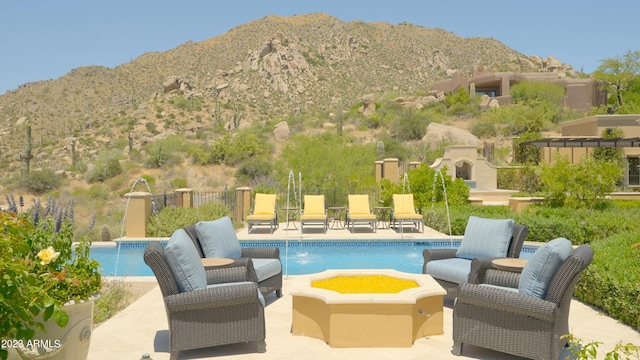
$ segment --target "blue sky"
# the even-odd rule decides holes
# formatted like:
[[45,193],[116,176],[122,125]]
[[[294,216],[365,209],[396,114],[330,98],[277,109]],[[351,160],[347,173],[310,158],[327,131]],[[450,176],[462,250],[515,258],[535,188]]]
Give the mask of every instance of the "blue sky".
[[543,0],[447,1],[413,0],[409,1],[297,0],[238,0],[234,1],[192,0],[186,2],[157,0],[0,0],[0,95],[27,82],[58,78],[75,68],[92,65],[100,65],[112,68],[151,51],[166,51],[190,40],[197,42],[222,34],[236,26],[272,14],[286,16],[319,12],[327,13],[344,21],[361,20],[367,22],[382,21],[394,24],[406,22],[431,28],[440,28],[464,37],[491,37],[526,55],[552,56],[590,74],[600,64],[600,60],[622,55],[628,51],[640,50],[640,44],[637,17],[640,12],[640,1],[634,0]]

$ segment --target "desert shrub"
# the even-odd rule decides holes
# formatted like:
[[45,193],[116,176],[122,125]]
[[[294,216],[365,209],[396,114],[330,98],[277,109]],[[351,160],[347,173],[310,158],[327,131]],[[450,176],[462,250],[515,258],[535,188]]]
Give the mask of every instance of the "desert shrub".
[[514,156],[514,161],[521,164],[538,164],[540,161],[541,153],[541,149],[533,145],[524,145],[523,143],[530,141],[534,141],[540,139],[541,137],[540,133],[536,132],[524,132],[518,137],[513,140]]
[[545,203],[551,206],[558,207],[564,206],[574,208],[595,208],[601,205],[606,195],[614,191],[616,185],[622,176],[622,169],[615,163],[598,161],[591,157],[587,157],[578,163],[570,163],[566,157],[561,157],[552,164],[542,164],[540,179],[545,199]]
[[400,117],[394,119],[391,123],[391,133],[395,135],[397,139],[402,141],[413,140],[420,140],[426,133],[427,126],[431,121],[430,114],[425,111],[417,111],[410,109],[404,109]]
[[392,137],[387,134],[383,134],[378,140],[384,144],[384,150],[383,157],[377,160],[381,160],[384,158],[395,158],[401,161],[408,160],[410,157],[410,150],[400,141]]
[[[443,187],[442,180],[435,170],[431,168],[425,163],[415,169],[408,171],[407,176],[410,187],[410,191],[403,183],[395,184],[383,178],[381,184],[382,186],[381,197],[383,205],[388,206],[392,206],[392,195],[412,192],[414,197],[414,206],[420,211],[434,203],[444,203],[445,199],[445,190]],[[444,182],[446,189],[446,198],[450,206],[461,205],[466,203],[469,196],[469,189],[462,179],[453,179],[446,173],[446,169],[441,172],[444,177]]]
[[183,95],[178,95],[169,101],[169,102],[179,109],[192,111],[193,110],[198,111],[202,110],[202,101],[199,97],[193,96],[187,98]]
[[112,317],[126,307],[128,303],[128,298],[132,295],[127,289],[127,285],[121,280],[114,280],[105,283],[100,292],[101,295],[95,300],[93,311],[93,320],[95,324],[101,323]]
[[100,229],[100,237],[101,241],[106,242],[111,241],[112,239],[111,230],[108,224],[103,224]]
[[497,183],[498,189],[504,189],[517,190],[530,196],[538,194],[541,190],[540,184],[536,167],[530,167],[524,166],[522,167],[502,167],[497,170]]
[[547,119],[552,119],[555,124],[561,118],[562,106],[565,94],[565,90],[563,86],[549,82],[531,81],[524,81],[514,85],[510,89],[510,94],[515,104],[520,104],[530,108],[534,109],[541,114],[542,118]]
[[54,171],[50,169],[42,169],[44,170],[33,171],[29,172],[26,178],[22,182],[20,187],[24,190],[28,192],[33,194],[40,195],[56,189],[60,186],[61,182],[60,176],[56,175]]
[[183,143],[183,139],[177,136],[173,135],[164,139],[156,141],[145,146],[144,148],[147,153],[147,158],[144,164],[148,167],[155,168],[160,168],[166,165],[166,166],[177,165],[182,161],[179,153],[184,151],[185,147]]
[[296,175],[296,181],[298,173],[302,174],[306,192],[319,194],[331,192],[338,189],[353,193],[363,188],[370,188],[375,182],[372,172],[372,167],[375,161],[375,144],[362,144],[347,136],[339,136],[332,132],[314,136],[294,136],[286,143],[276,165],[276,177],[281,187],[286,189],[289,172],[293,171]]
[[155,135],[159,133],[159,132],[156,127],[155,123],[151,122],[147,122],[146,124],[145,122],[145,129],[150,133],[153,135]]
[[230,166],[234,166],[250,158],[268,154],[272,148],[263,137],[248,131],[241,131],[233,135],[225,134],[216,140],[209,144],[195,146],[189,149],[189,153],[192,157],[194,162],[201,165],[214,164],[224,164]]
[[471,129],[471,133],[479,138],[489,138],[494,137],[498,135],[498,131],[495,125],[491,123],[485,122],[477,122]]
[[640,308],[637,303],[640,296],[640,272],[629,269],[637,269],[640,265],[640,259],[638,251],[631,246],[640,241],[640,234],[636,231],[631,231],[618,234],[591,244],[594,251],[594,261],[583,273],[576,287],[575,294],[580,300],[596,306],[610,316],[640,331]]
[[171,186],[175,189],[184,188],[188,187],[188,183],[187,179],[183,178],[175,178],[171,180]]
[[99,154],[93,163],[94,167],[90,169],[86,175],[87,181],[90,183],[98,182],[103,182],[108,179],[112,178],[122,173],[123,170],[119,160],[121,156],[114,151],[107,151]]
[[272,162],[265,158],[251,158],[242,162],[235,173],[237,183],[248,185],[252,180],[263,178],[268,176],[271,174],[273,165]]
[[587,208],[575,209],[565,207],[561,208],[552,208],[544,206],[534,205],[530,206],[517,216],[517,221],[528,226],[530,230],[526,240],[541,242],[545,242],[558,237],[564,237],[572,241],[574,245],[589,243],[607,238],[621,232],[640,230],[640,225],[636,220],[640,215],[640,210],[637,205],[630,207],[622,207],[618,201],[608,200],[609,206],[608,210],[585,209]]
[[169,237],[177,229],[185,227],[194,224],[199,221],[204,221],[213,220],[225,216],[230,216],[230,210],[224,204],[217,202],[213,202],[203,204],[195,208],[169,207],[163,208],[157,216],[151,215],[147,229],[147,237]]
[[517,214],[507,206],[481,206],[467,205],[449,206],[449,214],[447,214],[447,207],[442,203],[434,206],[429,205],[423,209],[423,214],[425,218],[425,225],[445,234],[449,234],[448,219],[451,218],[451,235],[463,235],[468,221],[469,216],[473,215],[479,217],[501,219],[511,218],[515,219]]
[[92,185],[88,190],[88,195],[93,199],[100,199],[104,200],[108,199],[109,195],[109,190],[106,186],[102,185]]

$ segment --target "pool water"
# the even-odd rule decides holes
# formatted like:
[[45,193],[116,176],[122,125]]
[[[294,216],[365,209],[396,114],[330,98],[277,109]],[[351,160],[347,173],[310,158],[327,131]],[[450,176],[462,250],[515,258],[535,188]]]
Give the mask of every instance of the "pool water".
[[[328,269],[394,269],[399,271],[418,274],[422,272],[423,258],[422,253],[424,249],[443,248],[457,248],[460,244],[460,240],[435,240],[415,242],[411,241],[335,241],[305,241],[289,240],[287,249],[287,241],[241,241],[241,247],[279,247],[284,275],[297,275],[321,272]],[[153,276],[151,269],[144,263],[143,256],[147,241],[121,243],[117,276]],[[91,256],[100,262],[105,276],[114,276],[118,250],[117,246],[93,246],[91,250]],[[524,246],[520,256],[527,259],[536,248]]]

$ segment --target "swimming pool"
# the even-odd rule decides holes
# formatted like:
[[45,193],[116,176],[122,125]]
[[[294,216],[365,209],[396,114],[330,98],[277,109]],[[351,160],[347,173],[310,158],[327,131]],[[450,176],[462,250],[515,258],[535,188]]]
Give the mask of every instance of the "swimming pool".
[[[421,273],[423,262],[422,251],[428,248],[457,248],[460,244],[460,239],[451,240],[409,241],[396,240],[354,241],[329,240],[325,241],[288,240],[288,252],[286,248],[287,242],[283,240],[269,241],[240,241],[242,247],[279,247],[283,268],[283,274],[296,275],[315,273],[330,269],[393,269],[404,272],[413,273]],[[154,276],[151,270],[144,262],[142,257],[148,241],[128,241],[121,244],[117,276]],[[103,246],[92,246],[91,256],[100,262],[105,276],[111,276],[115,275],[116,259],[118,250],[117,246]],[[524,245],[520,257],[529,258],[537,247]]]

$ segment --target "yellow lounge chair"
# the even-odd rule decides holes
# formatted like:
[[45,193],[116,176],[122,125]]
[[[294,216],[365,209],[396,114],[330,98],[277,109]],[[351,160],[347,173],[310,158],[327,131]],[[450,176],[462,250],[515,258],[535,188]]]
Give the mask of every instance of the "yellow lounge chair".
[[351,232],[355,231],[354,230],[355,223],[365,223],[369,224],[374,232],[376,232],[376,215],[371,212],[369,205],[369,200],[368,195],[348,195],[348,207],[346,220],[347,222],[347,229],[351,224]]
[[304,224],[321,224],[323,227],[323,233],[327,233],[326,232],[328,225],[328,219],[327,212],[325,208],[325,199],[324,195],[304,195],[304,209],[302,214],[300,217],[301,232],[304,232]]
[[247,216],[246,218],[248,226],[248,231],[250,234],[254,226],[259,225],[268,225],[272,234],[278,226],[278,222],[276,208],[276,194],[265,194],[257,193],[254,202],[254,209],[252,214]]
[[393,194],[393,202],[394,206],[391,218],[391,228],[399,228],[402,233],[402,225],[406,223],[411,224],[419,231],[424,232],[424,220],[423,215],[417,213],[414,206],[413,194]]

